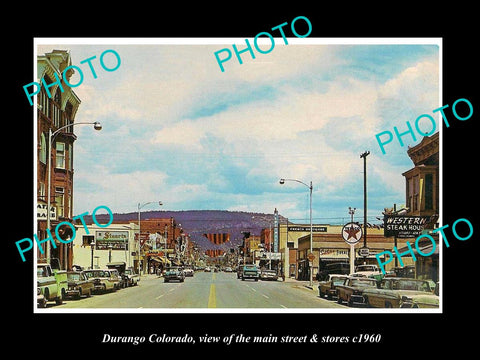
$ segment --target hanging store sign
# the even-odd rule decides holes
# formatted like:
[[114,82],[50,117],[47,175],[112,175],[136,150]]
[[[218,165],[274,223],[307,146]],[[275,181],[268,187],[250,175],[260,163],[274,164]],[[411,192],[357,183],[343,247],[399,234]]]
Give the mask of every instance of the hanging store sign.
[[[288,231],[309,232],[310,232],[310,226],[289,226],[287,227]],[[327,232],[327,227],[312,226],[312,232]]]
[[[48,208],[47,204],[43,203],[38,203],[37,206],[37,220],[41,221],[42,220],[46,221],[47,219],[47,208]],[[57,216],[56,207],[51,205],[50,210],[50,220],[57,220]]]
[[97,250],[128,250],[128,231],[96,231],[95,240],[95,245]]
[[430,221],[431,216],[418,216],[388,215],[384,215],[384,236],[387,237],[408,238],[412,238],[417,237],[421,235],[425,227]]

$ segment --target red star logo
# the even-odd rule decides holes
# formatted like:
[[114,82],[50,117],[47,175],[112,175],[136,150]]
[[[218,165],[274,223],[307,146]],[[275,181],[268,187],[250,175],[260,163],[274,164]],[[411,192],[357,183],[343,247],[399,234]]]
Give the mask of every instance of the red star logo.
[[348,235],[347,241],[351,238],[357,239],[356,236],[357,233],[361,231],[360,230],[359,228],[354,228],[352,224],[349,228],[345,228],[345,230],[344,230]]

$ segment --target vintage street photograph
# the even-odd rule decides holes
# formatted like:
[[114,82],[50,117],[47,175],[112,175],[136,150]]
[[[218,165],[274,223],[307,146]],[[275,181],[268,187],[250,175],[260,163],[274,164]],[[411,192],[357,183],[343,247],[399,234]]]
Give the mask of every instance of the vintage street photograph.
[[[33,254],[34,283],[32,305],[35,313],[140,313],[144,312],[195,313],[442,313],[442,251],[445,247],[437,229],[442,228],[442,112],[442,38],[318,38],[288,33],[286,39],[270,30],[272,37],[228,38],[34,38],[34,79],[23,87],[26,107],[31,106],[34,122],[34,187],[36,215],[31,242],[18,243],[19,256]],[[444,111],[453,119],[469,116],[469,101],[461,100]]]

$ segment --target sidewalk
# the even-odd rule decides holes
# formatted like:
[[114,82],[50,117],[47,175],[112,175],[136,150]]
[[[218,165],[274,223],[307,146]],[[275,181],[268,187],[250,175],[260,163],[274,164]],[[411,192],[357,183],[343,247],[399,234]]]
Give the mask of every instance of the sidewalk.
[[310,281],[308,280],[297,280],[294,278],[285,277],[285,282],[287,282],[297,284],[303,286],[308,289],[314,291],[318,292],[318,281],[314,280],[312,282],[312,286],[310,286]]

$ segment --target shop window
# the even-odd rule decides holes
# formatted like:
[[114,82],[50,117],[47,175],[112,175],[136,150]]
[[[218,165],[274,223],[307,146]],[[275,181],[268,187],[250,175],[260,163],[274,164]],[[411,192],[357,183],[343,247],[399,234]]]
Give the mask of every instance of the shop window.
[[419,176],[414,176],[413,179],[413,211],[418,211],[419,209]]
[[82,240],[82,246],[87,247],[91,246],[91,243],[94,242],[94,236],[92,235],[83,235]]

